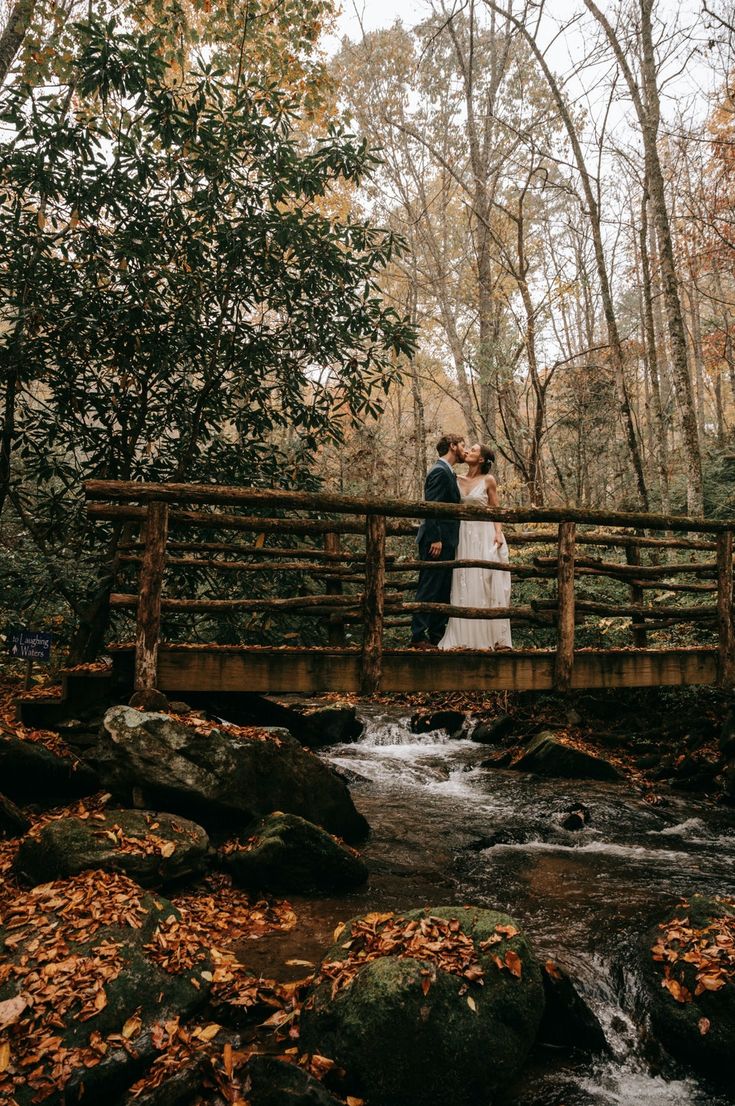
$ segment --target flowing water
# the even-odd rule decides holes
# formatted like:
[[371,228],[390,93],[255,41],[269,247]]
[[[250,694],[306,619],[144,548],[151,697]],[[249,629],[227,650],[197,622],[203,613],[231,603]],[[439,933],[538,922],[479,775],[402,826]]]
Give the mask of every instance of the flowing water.
[[[324,759],[348,777],[356,805],[369,820],[373,833],[363,852],[372,872],[369,888],[342,898],[295,903],[300,925],[281,942],[281,973],[288,959],[301,961],[291,969],[297,975],[329,945],[335,923],[370,909],[405,909],[427,905],[472,903],[506,910],[524,927],[541,958],[552,958],[565,967],[601,1022],[613,1054],[608,1059],[582,1062],[557,1049],[538,1048],[520,1082],[508,1091],[501,1106],[722,1106],[734,1099],[669,1066],[656,1070],[639,1024],[634,951],[646,930],[676,898],[697,892],[735,896],[735,813],[702,800],[672,794],[665,808],[647,806],[628,785],[546,779],[479,766],[489,749],[466,740],[451,740],[439,732],[412,735],[408,718],[367,708],[364,736],[356,743],[326,749]],[[566,830],[560,825],[567,812],[583,803],[591,816],[583,830]],[[272,963],[275,949],[264,946],[261,953]]]

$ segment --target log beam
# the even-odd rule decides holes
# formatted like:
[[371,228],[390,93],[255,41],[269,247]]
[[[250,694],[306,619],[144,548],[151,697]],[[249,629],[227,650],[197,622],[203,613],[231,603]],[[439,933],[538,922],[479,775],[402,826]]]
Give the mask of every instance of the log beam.
[[554,675],[555,688],[563,692],[568,691],[571,685],[574,662],[575,607],[574,579],[575,563],[575,541],[576,527],[574,522],[566,521],[559,524],[558,549],[558,580],[557,591],[558,613],[557,645]]
[[721,687],[730,689],[735,686],[735,627],[733,617],[733,534],[731,530],[718,535],[718,586],[717,613],[719,644],[718,682]]
[[382,671],[383,628],[385,592],[385,561],[386,519],[380,515],[369,515],[366,520],[366,555],[365,588],[363,606],[365,628],[363,641],[361,691],[364,695],[371,695],[379,690]]
[[136,601],[137,613],[134,687],[136,691],[154,689],[157,685],[157,670],[161,612],[161,596],[165,562],[165,551],[168,529],[168,504],[157,501],[148,504],[145,531],[145,545],[140,574],[139,595]]

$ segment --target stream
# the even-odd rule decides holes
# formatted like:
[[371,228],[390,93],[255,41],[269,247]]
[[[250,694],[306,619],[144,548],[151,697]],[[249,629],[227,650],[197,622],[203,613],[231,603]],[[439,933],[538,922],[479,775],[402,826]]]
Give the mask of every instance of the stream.
[[[369,706],[361,711],[366,730],[358,742],[325,749],[322,758],[348,777],[354,801],[373,829],[363,853],[372,873],[368,888],[344,897],[293,901],[300,921],[293,931],[260,941],[248,950],[248,963],[282,979],[296,978],[320,959],[338,922],[369,910],[403,910],[428,905],[473,903],[507,911],[527,931],[541,960],[552,958],[566,969],[602,1024],[613,1056],[589,1061],[550,1047],[538,1047],[519,1082],[507,1090],[498,1106],[715,1106],[734,1101],[699,1078],[667,1067],[657,1071],[635,1019],[638,998],[633,951],[641,933],[678,897],[696,892],[735,896],[735,812],[689,795],[668,793],[666,807],[650,807],[627,785],[574,780],[549,780],[520,773],[479,767],[491,750],[467,740],[451,740],[440,732],[411,734],[408,717]],[[583,803],[590,811],[589,823],[574,832],[560,826],[565,814]]]

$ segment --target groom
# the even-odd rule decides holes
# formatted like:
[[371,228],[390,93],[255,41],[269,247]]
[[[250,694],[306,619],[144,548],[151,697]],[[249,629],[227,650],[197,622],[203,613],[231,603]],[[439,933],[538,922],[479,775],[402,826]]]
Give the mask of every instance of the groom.
[[[461,497],[453,466],[465,459],[464,438],[459,435],[444,435],[437,443],[438,460],[427,474],[423,498],[428,502],[460,503]],[[435,560],[451,563],[455,558],[459,532],[459,519],[425,519],[419,528],[417,539],[420,560]],[[428,568],[420,570],[416,598],[418,602],[449,603],[453,570],[449,565],[446,569]],[[448,615],[432,612],[415,612],[412,621],[412,647],[425,648],[435,647],[443,636],[448,620]]]

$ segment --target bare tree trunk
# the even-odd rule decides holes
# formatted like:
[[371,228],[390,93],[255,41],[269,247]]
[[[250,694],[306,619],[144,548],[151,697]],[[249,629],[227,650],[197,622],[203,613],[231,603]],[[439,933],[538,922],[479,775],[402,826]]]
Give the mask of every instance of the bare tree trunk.
[[631,68],[626,53],[611,24],[593,0],[583,1],[604,31],[620,69],[624,76],[638,117],[643,140],[646,176],[659,245],[662,291],[666,311],[673,368],[681,411],[683,435],[688,456],[688,513],[702,515],[704,508],[701,451],[687,353],[686,337],[662,167],[657,145],[660,116],[660,104],[652,29],[652,13],[654,0],[639,0],[640,24],[642,94]]
[[21,46],[32,21],[36,5],[35,0],[16,0],[0,39],[0,85],[4,82]]
[[652,393],[655,421],[657,430],[658,460],[659,464],[661,507],[664,514],[670,514],[669,464],[667,430],[662,403],[653,309],[653,294],[648,243],[647,195],[644,193],[641,204],[641,214],[639,238],[641,265],[644,339],[646,354],[646,362]]
[[566,100],[542,50],[525,24],[507,11],[503,11],[493,0],[485,0],[486,5],[492,10],[504,16],[525,39],[544,75],[570,141],[583,189],[592,233],[593,245],[612,361],[618,386],[620,403],[626,434],[626,438],[641,502],[648,511],[649,500],[641,454],[625,381],[624,358],[607,268],[603,244],[599,206],[586,163],[576,126]]

